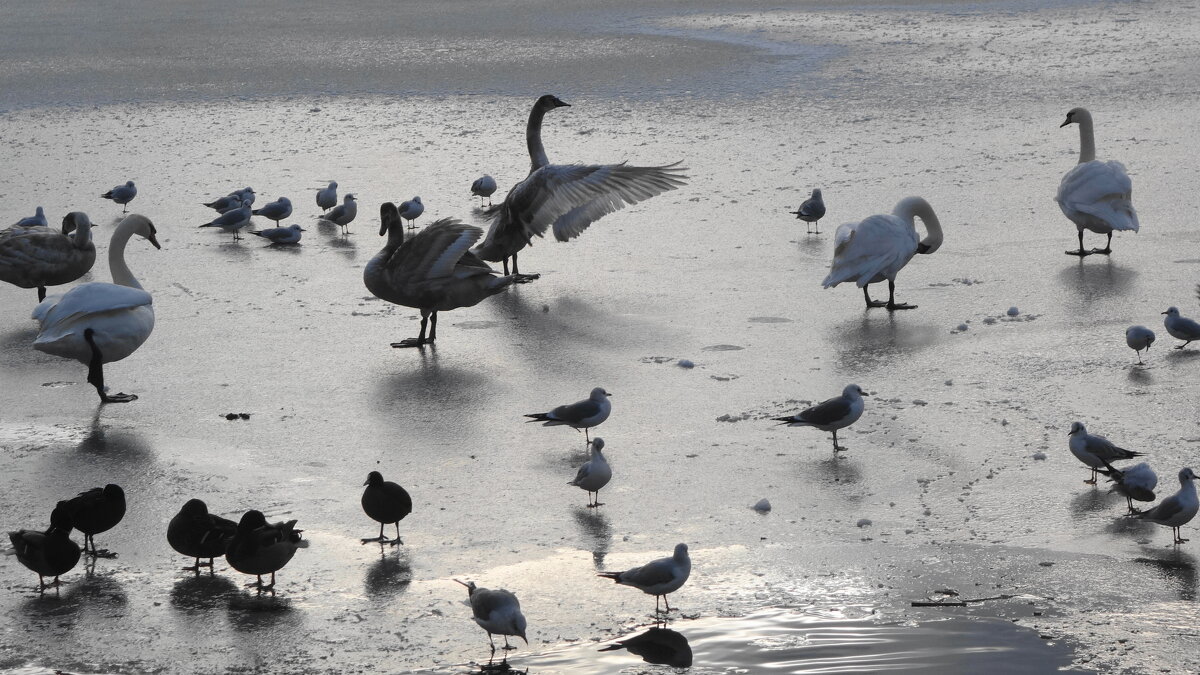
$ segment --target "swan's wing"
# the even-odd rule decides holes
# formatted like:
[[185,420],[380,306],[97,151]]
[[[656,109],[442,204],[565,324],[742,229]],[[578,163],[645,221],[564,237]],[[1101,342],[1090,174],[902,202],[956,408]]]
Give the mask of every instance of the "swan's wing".
[[[393,258],[396,271],[400,274],[399,282],[420,281],[445,277],[455,274],[457,265],[471,247],[483,234],[479,228],[465,224],[453,218],[445,218],[434,222],[402,245]],[[474,269],[483,273],[483,269],[475,265]]]
[[34,267],[51,266],[66,264],[78,256],[79,251],[72,239],[50,228],[37,226],[26,228],[12,228],[0,233],[0,278],[7,279],[7,275]]
[[101,282],[89,282],[76,287],[65,294],[55,303],[42,309],[51,299],[45,301],[35,309],[34,317],[38,318],[39,310],[43,310],[41,320],[44,327],[48,325],[59,324],[85,315],[151,305],[153,301],[151,294],[144,290],[121,285]]
[[830,272],[822,283],[827,288],[846,281],[855,281],[859,287],[863,287],[878,275],[894,274],[910,260],[917,250],[918,237],[914,226],[893,215],[873,215],[858,223],[849,223],[840,225],[835,235],[835,250]]
[[1067,216],[1071,217],[1072,211],[1096,217],[1118,230],[1139,230],[1139,224],[1136,213],[1131,201],[1132,183],[1121,162],[1095,160],[1077,165],[1065,174],[1060,184],[1056,199]]
[[606,165],[548,165],[540,168],[515,187],[506,199],[506,214],[515,222],[520,224],[527,236],[542,236],[552,224],[556,239],[566,241],[579,235],[594,221],[627,205],[636,203],[685,184],[684,168],[677,163],[665,166],[639,167],[624,164]]

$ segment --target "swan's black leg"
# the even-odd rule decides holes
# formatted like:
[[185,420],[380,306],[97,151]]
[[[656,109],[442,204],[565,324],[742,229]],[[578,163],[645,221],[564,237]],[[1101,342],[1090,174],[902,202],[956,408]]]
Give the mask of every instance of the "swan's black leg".
[[425,342],[431,342],[435,341],[436,337],[437,311],[433,311],[430,316],[430,327],[429,334]]
[[900,310],[913,309],[917,308],[917,305],[912,305],[904,303],[896,303],[894,299],[894,280],[888,280],[889,290],[889,299],[885,306],[889,311]]
[[113,403],[130,402],[138,399],[136,395],[120,393],[112,395],[106,394],[102,369],[103,359],[101,352],[94,339],[94,330],[88,327],[84,332],[84,338],[91,350],[92,356],[89,363],[89,372],[87,381],[96,388],[102,403]]
[[1111,244],[1112,232],[1109,232],[1107,236],[1106,247],[1103,249],[1092,249],[1091,253],[1102,254],[1107,255],[1111,253]]
[[514,283],[527,283],[540,278],[540,274],[520,274],[517,265],[517,255],[515,252],[512,256],[513,265],[512,268],[512,276],[515,276]]
[[38,286],[38,297],[39,303],[45,299],[46,295],[46,290],[44,286]]
[[1093,254],[1093,251],[1083,249],[1083,229],[1078,230],[1079,249],[1076,251],[1065,251],[1066,254],[1082,257]]
[[887,303],[882,301],[873,301],[869,295],[868,286],[864,285],[863,287],[864,297],[867,304],[867,308],[882,307],[887,305]]
[[423,312],[422,315],[420,333],[417,338],[408,338],[396,343],[391,343],[392,348],[400,348],[421,347],[427,342],[426,337],[426,332],[429,321],[430,314]]

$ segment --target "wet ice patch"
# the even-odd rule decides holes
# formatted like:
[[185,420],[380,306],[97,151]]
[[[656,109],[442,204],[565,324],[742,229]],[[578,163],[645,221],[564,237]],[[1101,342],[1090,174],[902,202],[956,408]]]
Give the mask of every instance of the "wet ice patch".
[[743,350],[745,347],[727,344],[719,344],[703,347],[702,351],[710,352],[729,351],[736,351]]
[[789,323],[793,320],[782,317],[768,316],[762,316],[758,317],[750,317],[747,321],[755,323]]
[[489,329],[497,327],[501,324],[495,321],[479,320],[472,320],[452,324],[453,326],[464,329]]

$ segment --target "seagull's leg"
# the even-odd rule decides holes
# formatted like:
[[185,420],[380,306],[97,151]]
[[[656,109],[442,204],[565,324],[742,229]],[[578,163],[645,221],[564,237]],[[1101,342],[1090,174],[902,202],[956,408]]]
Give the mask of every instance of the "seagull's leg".
[[1091,470],[1091,478],[1084,481],[1085,484],[1089,484],[1095,486],[1097,483],[1097,470],[1094,466]]
[[380,542],[381,544],[387,541],[386,537],[384,535],[384,525],[385,524],[381,523],[379,536],[371,538],[361,538],[360,540],[362,544],[373,542]]
[[819,218],[815,223],[816,230],[813,234],[820,234],[819,227]]
[[1107,236],[1106,247],[1103,249],[1092,249],[1091,253],[1102,254],[1107,255],[1111,253],[1111,244],[1112,232],[1110,231]]
[[137,400],[137,395],[120,393],[112,395],[106,394],[102,369],[103,365],[103,357],[99,348],[96,344],[94,338],[94,331],[91,327],[84,330],[84,338],[91,350],[92,357],[89,363],[89,372],[87,381],[96,388],[102,403],[122,403]]
[[914,309],[918,306],[905,303],[896,303],[894,299],[894,281],[890,279],[888,280],[889,294],[889,299],[886,305],[886,307],[889,311]]
[[666,608],[666,613],[669,613],[668,614],[672,611],[669,605],[669,598],[665,595],[663,595],[663,601]]
[[599,499],[599,490],[598,490],[596,491],[595,492],[595,502],[594,506],[597,507],[604,505],[598,501]]
[[1078,231],[1079,249],[1076,251],[1065,251],[1066,254],[1082,257],[1092,254],[1093,251],[1085,251],[1083,247],[1083,230],[1081,227]]
[[887,303],[882,301],[874,301],[870,298],[868,289],[868,285],[864,285],[863,290],[867,305],[868,308],[879,307],[883,307],[887,305]]
[[833,430],[832,435],[833,433],[833,439],[834,453],[836,454],[837,452],[847,450],[848,448],[838,445],[836,434],[836,430]]
[[420,332],[418,338],[408,338],[396,343],[391,343],[392,348],[399,348],[420,347],[424,345],[426,341],[426,331],[429,319],[429,314],[422,309],[422,316]]

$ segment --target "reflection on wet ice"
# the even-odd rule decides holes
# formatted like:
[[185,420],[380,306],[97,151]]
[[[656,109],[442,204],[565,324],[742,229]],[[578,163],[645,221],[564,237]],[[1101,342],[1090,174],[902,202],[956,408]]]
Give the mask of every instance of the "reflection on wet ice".
[[693,660],[693,654],[687,638],[679,632],[663,627],[655,626],[630,638],[620,639],[615,643],[602,648],[598,651],[613,651],[623,649],[634,655],[639,656],[647,663],[682,668],[691,667]]
[[592,553],[594,566],[597,570],[602,570],[605,557],[609,551],[612,539],[612,528],[607,517],[596,509],[574,506],[571,511],[573,519],[579,527],[583,538],[583,546]]
[[371,596],[398,595],[408,589],[413,579],[411,565],[407,557],[408,551],[397,551],[396,555],[391,555],[390,552],[381,548],[380,559],[371,565],[366,574],[364,583],[367,594]]

